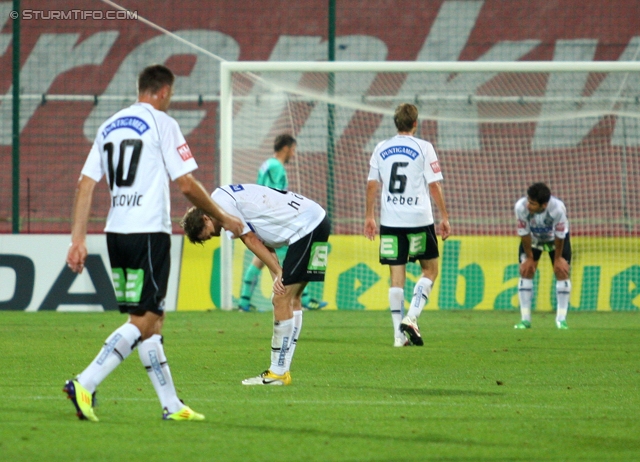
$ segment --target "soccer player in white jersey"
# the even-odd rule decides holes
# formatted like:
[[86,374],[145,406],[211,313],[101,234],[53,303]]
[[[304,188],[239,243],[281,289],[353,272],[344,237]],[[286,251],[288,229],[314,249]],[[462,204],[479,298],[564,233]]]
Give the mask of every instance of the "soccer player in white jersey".
[[533,281],[541,254],[546,251],[551,259],[556,280],[556,298],[557,302],[556,319],[556,325],[558,329],[567,329],[566,317],[568,312],[571,289],[570,273],[571,247],[569,233],[569,222],[566,215],[566,209],[563,202],[551,194],[550,188],[543,183],[536,183],[527,188],[527,195],[518,200],[515,205],[515,213],[517,221],[517,232],[521,239],[519,248],[520,276],[518,290],[521,315],[521,322],[513,326],[518,329],[526,329],[531,328],[531,307],[533,295]]
[[[425,305],[438,274],[438,260],[439,254],[431,202],[431,196],[441,213],[440,232],[443,240],[447,239],[451,232],[443,191],[440,183],[443,178],[436,154],[432,144],[414,136],[417,129],[418,111],[414,105],[404,103],[395,109],[394,121],[399,134],[378,144],[371,157],[366,196],[366,211],[364,234],[368,239],[373,240],[377,232],[374,210],[379,184],[382,183],[380,227],[380,244],[379,255],[381,264],[389,265],[391,281],[389,292],[389,302],[394,330],[394,346],[423,345],[417,321]],[[404,291],[407,261],[418,261],[422,270],[421,276],[415,285],[410,308],[405,317],[404,312]]]
[[[281,134],[274,139],[274,155],[262,163],[257,178],[257,184],[285,191],[288,189],[288,179],[285,165],[295,156],[297,143],[294,137],[288,134]],[[240,297],[240,302],[238,307],[239,311],[252,311],[251,296],[257,284],[264,265],[260,259],[254,256],[253,260],[248,266],[243,275]],[[302,297],[303,308],[310,309],[321,309],[326,306],[328,302],[312,299],[306,287]],[[275,251],[281,262],[287,251],[287,247],[281,247]]]
[[[239,184],[220,187],[213,192],[212,197],[224,211],[241,219],[245,225],[239,237],[245,244],[268,268],[273,279],[273,307],[274,323],[271,347],[271,363],[269,369],[257,376],[241,381],[245,385],[287,385],[291,384],[290,366],[302,326],[302,313],[301,298],[305,287],[309,281],[324,281],[328,254],[328,241],[331,225],[324,209],[317,203],[301,195],[254,184]],[[217,220],[201,209],[193,207],[186,214],[181,223],[188,238],[194,243],[200,243],[220,234],[220,225]],[[281,267],[275,250],[284,246],[288,248]]]
[[87,256],[86,231],[95,184],[105,175],[110,192],[111,202],[105,230],[116,295],[120,311],[129,314],[128,322],[118,328],[108,337],[96,358],[76,378],[66,382],[64,390],[75,405],[79,419],[98,421],[93,408],[95,389],[138,345],[139,356],[160,400],[165,420],[203,420],[204,416],[183,404],[177,396],[163,347],[162,327],[165,315],[164,304],[170,269],[170,236],[172,228],[170,214],[169,178],[177,183],[181,191],[191,202],[217,218],[227,230],[237,235],[242,229],[242,223],[219,208],[192,174],[197,165],[176,121],[166,114],[173,91],[174,75],[166,66],[154,65],[144,69],[138,77],[138,102],[118,112],[101,125],[81,173],[74,202],[71,242],[66,261],[72,271],[81,273]]

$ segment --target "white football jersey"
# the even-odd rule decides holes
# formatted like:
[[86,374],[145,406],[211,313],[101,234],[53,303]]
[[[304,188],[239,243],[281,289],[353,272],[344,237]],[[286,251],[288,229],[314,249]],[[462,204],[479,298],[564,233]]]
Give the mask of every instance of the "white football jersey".
[[95,140],[81,173],[99,182],[105,174],[111,196],[111,205],[104,231],[125,234],[158,232],[171,233],[169,178],[173,180],[195,170],[197,165],[175,119],[145,103],[136,103],[115,114],[100,126]]
[[[322,221],[326,214],[325,210],[314,201],[296,193],[281,191],[264,186],[253,184],[226,185],[216,189],[212,194],[212,198],[224,211],[241,219],[244,225],[242,236],[252,230],[262,242],[273,248],[277,248],[292,244],[313,231]],[[231,233],[227,232],[230,238]]]
[[545,243],[554,242],[555,238],[564,239],[569,231],[569,222],[566,215],[566,209],[564,203],[554,196],[551,196],[546,209],[541,213],[535,214],[531,214],[527,207],[528,198],[525,196],[518,200],[515,205],[515,211],[517,222],[517,232],[519,236],[525,236],[531,234],[533,247],[541,247]]
[[443,179],[436,153],[431,143],[409,135],[397,135],[392,138],[381,142],[377,145],[371,157],[370,164],[370,170],[368,180],[375,180],[382,183],[380,225],[392,227],[414,227],[430,225],[434,223],[433,215],[428,185],[432,183]]

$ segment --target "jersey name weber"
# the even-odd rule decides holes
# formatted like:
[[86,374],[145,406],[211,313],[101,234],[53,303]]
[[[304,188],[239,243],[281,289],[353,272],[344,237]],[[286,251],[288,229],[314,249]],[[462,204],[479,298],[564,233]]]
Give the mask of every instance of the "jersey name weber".
[[118,112],[101,125],[81,173],[99,182],[105,174],[111,195],[110,206],[105,231],[125,234],[159,232],[171,233],[169,181],[196,170],[197,165],[176,121],[165,113],[157,110],[147,103],[137,103]]
[[431,143],[415,137],[406,135],[399,135],[378,144],[373,152],[370,162],[370,171],[368,179],[382,182],[380,225],[392,227],[413,227],[430,225],[434,223],[433,215],[428,186],[429,184],[443,179],[435,151]]

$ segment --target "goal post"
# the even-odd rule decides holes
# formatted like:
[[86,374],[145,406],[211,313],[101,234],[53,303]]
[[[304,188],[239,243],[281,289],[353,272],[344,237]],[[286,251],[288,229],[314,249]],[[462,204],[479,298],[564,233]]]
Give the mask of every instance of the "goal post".
[[[362,232],[363,203],[369,157],[376,143],[396,134],[390,117],[398,103],[411,102],[418,106],[421,118],[417,136],[432,141],[443,165],[445,192],[456,235],[475,236],[514,236],[512,203],[523,194],[529,182],[549,181],[553,193],[566,200],[573,235],[632,238],[640,236],[640,213],[634,201],[640,198],[631,185],[640,180],[637,173],[640,138],[640,64],[632,50],[615,62],[488,62],[274,62],[244,61],[221,63],[220,113],[220,182],[224,184],[255,181],[257,166],[272,154],[273,136],[285,131],[298,139],[298,154],[288,169],[290,188],[326,205],[335,191],[335,210],[329,210],[337,234],[356,235]],[[221,240],[221,306],[229,310],[233,305],[233,291],[239,283],[231,241],[224,236]],[[332,131],[338,153],[331,172],[327,170],[327,131]],[[466,289],[450,279],[441,282],[454,285],[453,308]],[[378,249],[370,246],[361,252],[376,253]]]

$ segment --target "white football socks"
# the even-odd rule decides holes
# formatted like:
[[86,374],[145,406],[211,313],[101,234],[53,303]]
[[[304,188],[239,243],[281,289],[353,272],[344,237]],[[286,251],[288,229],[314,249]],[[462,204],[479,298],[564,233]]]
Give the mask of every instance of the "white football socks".
[[433,281],[430,279],[422,276],[415,285],[411,305],[408,312],[408,316],[413,319],[418,319],[427,301],[433,286]]
[[531,322],[531,307],[533,295],[533,279],[528,279],[520,278],[518,288],[518,294],[520,306],[521,316],[521,320]]
[[114,331],[106,340],[102,349],[98,355],[82,373],[78,375],[77,380],[89,393],[93,393],[99,384],[125,359],[129,356],[141,338],[141,334],[138,328],[131,323],[127,322]]
[[297,344],[298,339],[300,335],[302,324],[303,314],[302,310],[294,310],[293,313],[293,329],[292,338],[289,344],[287,352],[285,356],[285,364],[286,370],[290,370],[292,360]]
[[278,375],[282,375],[287,371],[286,354],[293,335],[294,325],[293,317],[291,319],[280,321],[274,321],[272,341],[271,362],[270,371]]
[[567,313],[569,308],[569,303],[571,291],[571,281],[567,279],[563,281],[556,281],[556,292],[557,306],[556,321],[559,322],[566,320]]
[[174,413],[179,411],[184,406],[177,396],[173,381],[164,351],[161,335],[155,334],[139,344],[138,350],[140,359],[145,367],[163,408],[167,409],[169,413]]
[[400,330],[400,326],[402,319],[404,316],[404,289],[397,287],[391,287],[388,292],[389,303],[395,338],[405,338],[404,334]]

